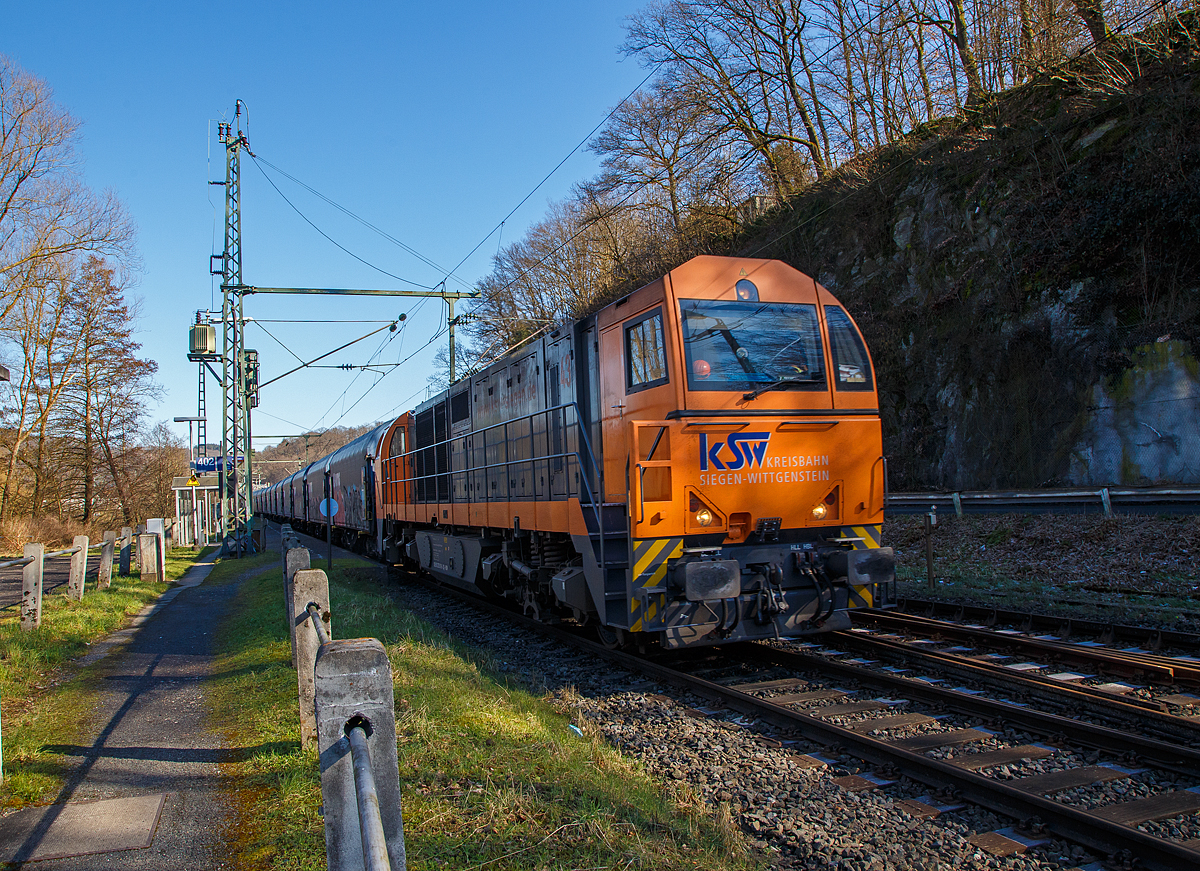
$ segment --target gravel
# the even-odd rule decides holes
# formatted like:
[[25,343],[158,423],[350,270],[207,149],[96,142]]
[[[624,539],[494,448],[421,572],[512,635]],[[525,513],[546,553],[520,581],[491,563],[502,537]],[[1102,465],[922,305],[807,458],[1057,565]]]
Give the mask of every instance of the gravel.
[[[904,777],[882,788],[853,793],[833,781],[849,774],[880,777],[862,762],[729,712],[701,713],[704,701],[594,660],[540,636],[493,621],[481,620],[478,612],[414,584],[405,584],[397,591],[397,601],[464,642],[490,650],[497,670],[557,699],[583,729],[600,736],[665,783],[688,788],[720,814],[728,812],[771,867],[786,869],[836,869],[840,871],[939,871],[944,868],[977,871],[1056,871],[1097,860],[1080,848],[1052,840],[1021,855],[997,858],[967,842],[972,835],[1014,825],[1012,821],[971,805],[922,821],[903,810],[900,799],[921,799],[931,804],[956,805],[952,796],[930,796],[928,788]],[[901,731],[906,735],[972,724],[950,717]],[[1034,741],[1033,737],[1007,733],[983,743],[982,750]],[[1027,765],[1008,766],[1007,777],[1052,770],[1053,762],[1043,760]],[[824,767],[809,767],[798,757],[813,752],[829,762]],[[789,693],[826,687],[817,681],[788,688]],[[846,720],[881,715],[875,711]]]

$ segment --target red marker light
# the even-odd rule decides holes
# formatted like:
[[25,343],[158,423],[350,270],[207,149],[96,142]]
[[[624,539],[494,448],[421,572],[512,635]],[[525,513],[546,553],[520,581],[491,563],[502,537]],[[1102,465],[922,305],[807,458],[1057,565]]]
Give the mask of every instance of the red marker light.
[[711,366],[706,360],[700,359],[693,362],[693,371],[698,378],[705,379],[711,374]]

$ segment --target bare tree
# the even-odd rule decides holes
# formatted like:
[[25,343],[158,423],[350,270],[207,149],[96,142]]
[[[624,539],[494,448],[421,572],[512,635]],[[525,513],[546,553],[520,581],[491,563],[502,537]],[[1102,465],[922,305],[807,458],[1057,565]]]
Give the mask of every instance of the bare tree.
[[714,135],[738,138],[761,162],[776,194],[783,198],[798,188],[798,180],[790,177],[778,160],[776,146],[783,142],[807,152],[813,173],[819,178],[828,168],[820,130],[819,105],[803,86],[806,57],[803,50],[803,32],[808,20],[794,0],[663,0],[629,18],[624,52],[641,57],[647,65],[662,66],[665,83],[693,94],[710,112]]
[[[70,329],[72,295],[70,286],[73,276],[60,272],[54,276],[45,275],[43,284],[30,288],[14,301],[7,318],[0,323],[0,333],[10,346],[17,349],[21,357],[20,376],[11,385],[13,404],[7,409],[9,420],[5,480],[0,493],[0,521],[11,514],[13,500],[19,493],[19,472],[23,461],[33,472],[29,511],[35,516],[41,513],[41,487],[49,423],[56,406],[70,380],[82,343],[81,335]],[[23,455],[32,437],[35,456],[31,462]],[[53,265],[64,267],[70,266],[58,259]]]
[[630,211],[641,209],[661,212],[666,219],[669,231],[679,237],[686,235],[689,184],[704,167],[711,167],[711,133],[704,128],[705,109],[692,95],[671,88],[661,82],[648,90],[640,91],[619,107],[601,133],[590,145],[590,149],[603,157],[603,172],[590,186],[588,195],[600,199],[612,195],[628,203]]
[[131,258],[132,225],[114,194],[95,195],[80,181],[77,170],[78,158],[74,146],[79,124],[55,101],[48,85],[0,55],[0,319],[7,315],[22,293],[37,286],[53,262],[87,253],[109,254]]
[[[90,522],[98,500],[104,506],[121,503],[123,516],[130,497],[116,495],[129,487],[125,476],[114,477],[115,464],[110,463],[100,436],[105,432],[112,443],[114,430],[138,427],[146,403],[158,396],[158,389],[151,379],[157,365],[135,356],[140,346],[134,337],[140,307],[125,298],[125,287],[114,266],[97,257],[90,257],[83,265],[74,287],[71,327],[84,341],[75,363],[75,372],[54,421],[54,430],[67,441],[63,449],[66,461],[57,474],[69,483],[82,523]],[[125,446],[136,441],[126,432],[120,439]]]

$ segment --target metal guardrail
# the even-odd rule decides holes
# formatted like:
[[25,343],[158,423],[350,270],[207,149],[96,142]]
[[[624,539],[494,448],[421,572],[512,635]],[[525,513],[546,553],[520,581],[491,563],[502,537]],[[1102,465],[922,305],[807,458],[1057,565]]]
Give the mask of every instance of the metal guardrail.
[[[31,557],[23,557],[11,560],[0,562],[0,568],[6,568],[16,566],[23,566],[33,562],[35,558]],[[78,546],[67,549],[43,553],[43,559],[75,554],[80,552],[81,548]],[[101,549],[104,545],[98,544],[87,548],[88,552]]]
[[1031,513],[1102,513],[1107,516],[1117,513],[1151,513],[1186,514],[1200,513],[1200,486],[1168,486],[1170,487],[1075,488],[911,493],[888,493],[884,507],[887,512],[897,514],[925,513],[935,506],[937,510],[953,511],[960,516],[966,513],[1026,512]]
[[[115,558],[119,556],[118,572],[122,577],[130,574],[130,561],[135,543],[132,527],[123,527],[119,539],[114,531],[106,531],[101,542],[91,544],[87,535],[75,536],[73,547],[48,552],[43,544],[36,542],[25,543],[23,557],[0,561],[0,569],[22,567],[20,599],[0,606],[0,612],[20,606],[22,629],[28,631],[38,628],[41,622],[43,594],[66,584],[69,598],[82,601],[88,577],[88,555],[95,550],[101,552],[98,568],[94,575],[98,591],[110,587]],[[137,550],[140,558],[145,554],[153,555],[153,576],[165,577],[166,533],[138,533]],[[46,585],[44,581],[45,560],[60,557],[71,557],[68,580]]]

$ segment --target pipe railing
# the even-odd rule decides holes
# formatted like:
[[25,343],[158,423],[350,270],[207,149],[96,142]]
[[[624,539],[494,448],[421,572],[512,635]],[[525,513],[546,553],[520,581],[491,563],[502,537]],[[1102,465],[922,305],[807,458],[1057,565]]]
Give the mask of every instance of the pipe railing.
[[344,727],[351,751],[359,825],[366,871],[391,871],[379,799],[374,777],[368,742],[370,724],[358,718],[351,718]]
[[330,638],[321,620],[320,607],[315,603],[309,603],[305,609],[311,621],[318,638],[319,644],[324,645],[330,642]]
[[386,651],[377,639],[333,640],[328,577],[324,571],[305,568],[311,559],[290,529],[282,534],[285,603],[294,634],[294,662],[297,669],[301,743],[306,749],[316,743],[320,761],[328,869],[332,871],[404,871],[406,866],[400,799],[392,674]]
[[[0,562],[0,568],[5,568],[17,566],[23,566],[33,562],[35,558],[31,557],[22,557],[6,561]],[[44,552],[43,559],[75,554],[80,552],[81,548],[80,546],[70,548],[51,552]],[[104,545],[102,543],[94,545],[90,545],[87,549],[88,552],[102,549]]]
[[[447,465],[453,463],[453,443],[478,438],[483,438],[483,446],[464,446],[460,454],[467,456],[467,466],[460,468],[448,468],[402,478],[385,477],[384,484],[433,484],[434,495],[430,500],[427,494],[413,493],[409,500],[409,487],[405,487],[405,500],[417,502],[444,502],[507,501],[509,485],[505,487],[506,494],[493,496],[489,486],[483,496],[469,494],[464,498],[457,498],[453,491],[453,479],[465,476],[477,476],[491,469],[521,465],[543,465],[551,460],[574,458],[582,471],[586,463],[596,474],[598,481],[602,481],[602,469],[595,458],[586,427],[582,424],[577,403],[572,401],[463,433],[386,458],[385,465],[405,460],[415,469],[418,463],[424,464],[424,455],[433,450],[435,467],[439,449],[448,452]],[[565,441],[572,431],[581,439],[583,449],[550,452],[549,440],[553,437],[552,427],[547,424],[536,430],[531,426],[535,418],[544,417],[549,424],[553,422],[549,416],[558,412],[559,437]],[[545,442],[545,453],[511,459],[511,446],[518,441],[527,441],[536,449],[536,441]],[[506,460],[481,465],[472,463],[469,456],[474,453],[485,453],[503,448]],[[513,437],[510,428],[529,421],[529,431]],[[452,479],[445,499],[441,497],[438,487],[442,478]],[[494,430],[503,430],[503,438],[489,444],[486,437]],[[581,495],[568,485],[566,493],[553,495]],[[573,419],[568,420],[566,413],[569,409],[574,411]],[[581,480],[587,480],[588,475],[581,475]]]
[[[38,628],[41,623],[43,594],[65,585],[68,597],[79,601],[83,600],[88,574],[88,554],[99,550],[101,556],[94,576],[98,591],[110,587],[114,560],[120,545],[120,575],[129,575],[130,555],[134,548],[134,538],[131,527],[124,527],[120,539],[114,531],[106,531],[102,540],[93,545],[85,535],[76,536],[73,546],[47,552],[45,545],[35,542],[25,544],[23,557],[0,561],[0,569],[22,567],[22,574],[19,600],[0,605],[0,612],[19,607],[21,611],[21,627],[27,631]],[[144,534],[144,541],[139,542],[139,555],[143,545],[150,547],[155,557],[154,576],[165,574],[166,531]],[[68,579],[46,585],[44,581],[44,560],[69,556],[71,562]]]
[[[605,565],[606,533],[602,499],[604,491],[603,468],[598,462],[576,402],[570,402],[537,411],[389,457],[381,462],[384,477],[383,486],[402,485],[404,501],[417,504],[452,504],[475,502],[508,501],[510,485],[506,485],[504,495],[493,496],[487,485],[483,497],[469,493],[465,500],[454,496],[453,478],[464,476],[482,477],[485,485],[489,483],[487,472],[493,469],[527,465],[533,468],[556,459],[567,459],[562,473],[569,481],[564,494],[550,493],[550,499],[556,495],[584,497],[579,500],[591,508],[599,538],[599,563]],[[404,477],[388,477],[389,470],[406,461],[415,469],[417,456],[440,449],[447,452],[447,466],[453,463],[452,443],[476,437],[484,438],[483,447],[464,446],[462,453],[467,459],[467,467]],[[517,437],[535,447],[535,438],[542,438],[547,454],[515,459],[510,459],[510,427],[530,421],[529,433]],[[577,449],[550,453],[551,426],[546,425],[536,432],[532,425],[533,419],[558,412],[559,417],[560,439],[567,442],[569,432],[577,436]],[[506,460],[480,465],[470,464],[471,455],[476,452],[485,454],[503,446]],[[430,500],[418,492],[417,482],[424,482],[427,489],[432,480],[435,499]],[[488,445],[486,433],[503,428],[504,439]],[[441,498],[439,486],[442,477],[451,478],[446,500]],[[575,464],[580,485],[573,489],[570,484],[571,459]],[[592,473],[594,473],[600,497],[592,490]],[[567,420],[567,410],[574,411],[573,419]]]

